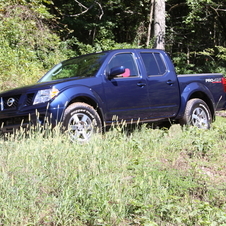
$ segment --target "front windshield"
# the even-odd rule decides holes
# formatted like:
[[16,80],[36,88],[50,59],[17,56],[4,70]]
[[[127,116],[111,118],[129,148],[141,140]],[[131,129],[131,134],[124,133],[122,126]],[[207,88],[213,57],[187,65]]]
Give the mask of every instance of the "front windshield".
[[44,82],[56,80],[60,79],[64,79],[74,77],[84,78],[91,77],[95,76],[97,72],[102,64],[106,56],[106,53],[102,52],[103,53],[100,53],[85,55],[67,60],[62,62],[54,67],[42,77],[39,81],[40,82]]

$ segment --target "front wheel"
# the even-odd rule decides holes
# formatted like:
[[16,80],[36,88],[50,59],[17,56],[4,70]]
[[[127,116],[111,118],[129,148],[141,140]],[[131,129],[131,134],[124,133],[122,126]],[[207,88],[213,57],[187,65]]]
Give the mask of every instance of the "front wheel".
[[205,129],[209,129],[211,125],[212,121],[212,116],[210,110],[208,106],[203,100],[196,98],[188,101],[186,106],[184,115],[180,122],[181,125],[190,125],[195,126],[199,128]]
[[65,130],[69,133],[70,137],[72,140],[85,141],[89,140],[94,133],[101,132],[102,126],[102,124],[99,116],[95,109],[91,106],[87,104],[78,102],[79,103],[74,103],[68,106],[65,111],[63,121],[63,126]]

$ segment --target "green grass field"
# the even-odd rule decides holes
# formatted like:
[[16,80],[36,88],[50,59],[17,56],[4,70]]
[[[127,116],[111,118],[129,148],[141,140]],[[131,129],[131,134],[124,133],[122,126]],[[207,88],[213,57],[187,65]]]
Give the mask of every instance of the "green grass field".
[[77,225],[81,226],[102,225],[116,226],[133,225],[153,226],[158,225],[212,225],[226,225],[226,142],[226,119],[218,117],[210,130],[200,130],[196,128],[182,128],[178,125],[174,125],[169,129],[153,129],[144,125],[131,132],[119,126],[102,135],[97,135],[88,143],[72,143],[65,134],[61,134],[57,129],[48,135],[36,132],[25,135],[21,133],[0,140],[0,195],[0,225],[30,225],[62,226]]

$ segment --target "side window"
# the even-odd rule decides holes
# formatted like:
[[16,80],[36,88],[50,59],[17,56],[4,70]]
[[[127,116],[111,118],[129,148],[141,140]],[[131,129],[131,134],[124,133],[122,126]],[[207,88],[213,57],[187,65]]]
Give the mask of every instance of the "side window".
[[147,73],[148,76],[161,75],[163,75],[165,73],[166,69],[165,65],[159,53],[150,53],[144,52],[146,53],[141,53],[141,56],[146,69]]
[[159,53],[154,53],[154,55],[156,59],[159,69],[160,74],[162,75],[166,72],[166,68],[165,63],[164,63],[162,58]]
[[138,76],[138,72],[137,67],[134,61],[134,59],[131,53],[122,53],[120,54],[116,54],[110,61],[108,65],[108,69],[110,70],[115,67],[124,66],[125,68],[125,73],[122,74],[117,77],[133,77]]

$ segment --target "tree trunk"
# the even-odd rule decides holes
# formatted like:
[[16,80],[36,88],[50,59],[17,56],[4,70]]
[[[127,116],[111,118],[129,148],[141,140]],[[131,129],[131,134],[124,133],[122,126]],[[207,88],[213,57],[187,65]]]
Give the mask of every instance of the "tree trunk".
[[150,3],[150,11],[149,15],[148,28],[147,36],[146,47],[148,47],[150,43],[151,31],[152,24],[153,18],[153,14],[154,4],[155,0],[151,0]]
[[161,49],[165,49],[165,0],[155,0],[154,13],[154,31],[155,43],[154,48]]

